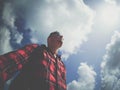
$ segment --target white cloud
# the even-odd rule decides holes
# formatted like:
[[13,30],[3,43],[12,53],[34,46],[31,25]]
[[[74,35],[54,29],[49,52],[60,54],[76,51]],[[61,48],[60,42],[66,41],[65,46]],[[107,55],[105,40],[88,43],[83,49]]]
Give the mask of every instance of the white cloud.
[[6,26],[11,28],[15,28],[14,25],[15,19],[14,10],[11,4],[12,3],[5,3],[4,6],[2,16],[3,21]]
[[95,86],[95,79],[96,73],[91,66],[89,66],[85,63],[81,63],[79,67],[77,72],[78,72],[79,77],[78,80],[74,80],[67,85],[67,90],[94,90]]
[[116,1],[118,0],[105,0],[106,2],[112,4],[116,4],[117,2]]
[[3,9],[2,16],[1,17],[3,21],[2,23],[4,23],[4,25],[0,25],[0,54],[4,54],[5,53],[13,50],[13,49],[10,42],[11,36],[10,28],[11,29],[15,29],[14,25],[15,17],[13,11],[14,13],[13,8],[10,3],[5,3]]
[[34,0],[36,1],[28,0],[19,0],[21,1],[12,0],[12,3],[10,2],[5,5],[3,15],[3,19],[6,25],[10,27],[9,30],[12,29],[11,32],[12,33],[17,32],[17,35],[21,38],[16,40],[15,35],[12,37],[10,38],[15,38],[15,43],[20,44],[23,38],[22,34],[21,34],[16,31],[17,29],[14,24],[17,16],[18,15],[18,11],[20,11],[19,14],[20,15],[25,18],[26,24],[26,28],[30,28],[31,30],[30,37],[31,35],[30,42],[31,40],[34,44],[35,42],[42,43],[46,43],[46,41],[48,34],[52,31],[56,31],[56,30],[60,32],[64,35],[64,44],[61,50],[64,54],[63,54],[64,56],[62,57],[66,58],[71,54],[78,52],[78,48],[80,48],[81,44],[87,40],[87,36],[91,31],[91,26],[92,28],[94,14],[92,10],[87,7],[83,2],[83,0],[46,0],[42,1]]
[[115,33],[112,37],[111,41],[106,47],[106,53],[103,58],[102,64],[101,65],[102,69],[101,73],[102,71],[102,90],[119,90],[120,86],[120,34],[119,32],[115,32]]
[[2,15],[1,17],[2,19],[2,24],[0,26],[0,38],[1,36],[0,41],[0,51],[1,49],[0,54],[3,54],[7,52],[12,51],[14,47],[13,48],[12,43],[19,44],[21,44],[21,42],[23,38],[23,34],[21,34],[17,31],[17,27],[15,25],[16,15],[14,11],[15,9],[13,5],[11,4],[13,3],[8,2],[10,3],[7,2],[5,3],[4,4]]
[[[36,9],[35,15],[29,16],[28,23],[28,27],[31,27],[35,29],[38,34],[33,33],[33,38],[37,37],[40,40],[44,42],[45,42],[46,39],[49,32],[50,33],[51,31],[55,31],[57,30],[63,34],[64,38],[64,44],[62,48],[61,49],[64,54],[63,55],[65,56],[62,56],[66,58],[71,54],[75,53],[79,50],[77,49],[80,48],[81,44],[87,40],[87,33],[88,35],[91,31],[91,26],[92,28],[94,14],[93,11],[88,8],[83,2],[83,0],[57,0],[59,1],[53,0],[48,0],[44,1],[43,7],[38,7],[40,6],[35,7]],[[44,36],[42,37],[39,36]],[[33,19],[34,17],[34,21]],[[38,18],[35,18],[36,17]],[[44,32],[44,35],[43,34]]]
[[9,30],[5,27],[0,27],[0,54],[6,53],[7,52],[13,50],[10,44],[10,34]]
[[120,20],[119,22],[120,12],[120,7],[118,5],[114,4],[118,2],[115,0],[105,0],[104,4],[103,2],[100,6],[98,6],[96,10],[97,10],[96,14],[96,18],[95,19],[97,22],[96,27],[100,26],[99,27],[103,29],[100,29],[104,31],[102,32],[108,31],[109,31],[109,32],[114,30],[118,27],[116,26],[119,25]]

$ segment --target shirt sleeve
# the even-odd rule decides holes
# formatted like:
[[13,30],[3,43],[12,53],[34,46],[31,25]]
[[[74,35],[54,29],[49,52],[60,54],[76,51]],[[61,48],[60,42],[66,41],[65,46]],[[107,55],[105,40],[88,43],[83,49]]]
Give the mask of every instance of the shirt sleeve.
[[31,53],[35,53],[34,52],[39,45],[35,44],[29,44],[31,45],[27,45],[22,48],[19,49],[15,51],[10,52],[0,56],[0,89],[2,87],[4,82],[11,78],[15,72],[21,70],[24,65],[25,64],[30,61],[29,60],[28,58],[33,54]]

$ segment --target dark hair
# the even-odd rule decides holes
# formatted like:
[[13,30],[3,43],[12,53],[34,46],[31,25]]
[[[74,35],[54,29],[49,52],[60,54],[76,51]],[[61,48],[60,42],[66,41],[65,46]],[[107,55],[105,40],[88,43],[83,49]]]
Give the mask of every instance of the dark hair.
[[59,32],[57,31],[53,31],[55,32],[51,32],[49,36],[50,37],[54,35],[56,35],[61,36]]

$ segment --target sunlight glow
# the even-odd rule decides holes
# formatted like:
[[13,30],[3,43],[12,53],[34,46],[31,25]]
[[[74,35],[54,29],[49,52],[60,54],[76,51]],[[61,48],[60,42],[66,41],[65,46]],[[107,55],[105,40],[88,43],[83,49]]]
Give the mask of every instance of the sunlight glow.
[[119,10],[116,6],[112,5],[114,6],[111,5],[107,5],[109,6],[104,6],[101,8],[100,9],[100,20],[102,23],[103,24],[110,27],[114,26],[118,23],[119,19]]

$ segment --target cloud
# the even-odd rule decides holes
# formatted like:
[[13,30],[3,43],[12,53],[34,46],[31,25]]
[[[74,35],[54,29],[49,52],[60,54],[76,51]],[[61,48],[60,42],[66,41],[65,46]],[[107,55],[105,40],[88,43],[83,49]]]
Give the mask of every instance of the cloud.
[[[63,54],[63,58],[67,58],[66,59],[70,56],[69,55],[77,53],[79,49],[83,42],[87,41],[87,35],[91,32],[91,28],[93,23],[94,12],[84,4],[83,0],[34,0],[36,1],[30,0],[6,0],[3,5],[4,6],[2,15],[2,19],[5,27],[8,28],[8,32],[10,32],[10,47],[14,48],[14,49],[29,43],[38,43],[40,44],[45,43],[46,45],[46,40],[49,33],[56,30],[62,33],[64,37],[64,44],[62,48],[61,47],[61,51]],[[19,39],[15,37],[17,36],[20,38]],[[28,33],[28,34],[26,33],[27,31]],[[28,37],[28,38],[25,37],[29,36]]]
[[[1,11],[0,12],[1,16],[0,17],[1,21],[0,19],[0,36],[1,34],[0,38],[1,36],[0,40],[1,44],[0,42],[0,54],[4,54],[5,53],[13,50],[17,48],[22,46],[22,44],[24,44],[25,39],[27,40],[27,38],[31,39],[29,38],[31,37],[25,37],[28,36],[26,33],[28,30],[27,28],[25,31],[24,27],[25,29],[24,25],[22,26],[18,25],[20,26],[17,25],[18,21],[18,17],[16,11],[15,13],[15,9],[16,9],[14,4],[11,2],[6,2],[8,1],[4,2],[3,2],[2,6],[3,6]],[[23,30],[24,30],[24,32],[20,32]],[[25,42],[28,42],[29,40],[27,41]],[[21,18],[20,16],[19,18]],[[20,20],[19,21],[20,23]]]
[[112,4],[116,4],[116,1],[118,0],[106,0],[104,1]]
[[9,51],[13,50],[13,47],[12,49],[10,42],[11,38],[10,34],[11,36],[10,30],[8,29],[13,29],[14,27],[14,23],[13,25],[14,19],[14,15],[11,14],[13,14],[12,11],[10,4],[8,4],[8,3],[4,5],[3,9],[3,13],[2,14],[0,24],[1,22],[0,29],[0,54],[2,54]]
[[104,0],[83,0],[85,4],[89,6],[90,8],[94,9],[94,10],[104,2]]
[[102,77],[102,90],[119,90],[120,88],[120,33],[116,31],[112,37],[111,41],[106,47],[106,53],[103,58],[103,60],[101,64],[102,70],[101,69]]
[[[31,27],[35,29],[36,31],[36,32],[32,34],[34,39],[36,38],[37,40],[42,42],[43,40],[44,42],[47,37],[48,33],[51,33],[49,32],[57,30],[63,34],[64,38],[64,43],[62,49],[61,47],[62,54],[63,52],[63,57],[66,58],[70,56],[68,55],[74,54],[78,52],[78,50],[83,42],[87,41],[87,36],[91,31],[91,26],[92,28],[94,14],[92,10],[87,7],[83,2],[83,0],[60,0],[56,1],[56,0],[53,1],[49,0],[45,0],[44,3],[43,7],[37,7],[36,10],[36,15],[34,16],[29,16],[29,18],[33,18],[32,19],[28,19],[29,21],[29,23],[27,23],[28,27]],[[45,9],[40,9],[43,8]],[[38,34],[35,33],[37,32]],[[72,7],[71,5],[72,3]],[[44,36],[43,34],[44,32]],[[38,18],[35,18],[36,17]],[[34,18],[34,21],[33,19]]]
[[106,0],[104,1],[112,4],[120,5],[120,1],[118,0]]
[[10,51],[13,50],[10,44],[10,33],[6,27],[0,27],[0,54],[2,54],[6,52],[6,51]]
[[78,76],[79,74],[78,80],[74,80],[67,85],[67,89],[70,90],[94,90],[95,86],[95,81],[96,73],[91,66],[89,66],[85,63],[81,63],[79,67],[78,68],[78,72],[77,70]]

